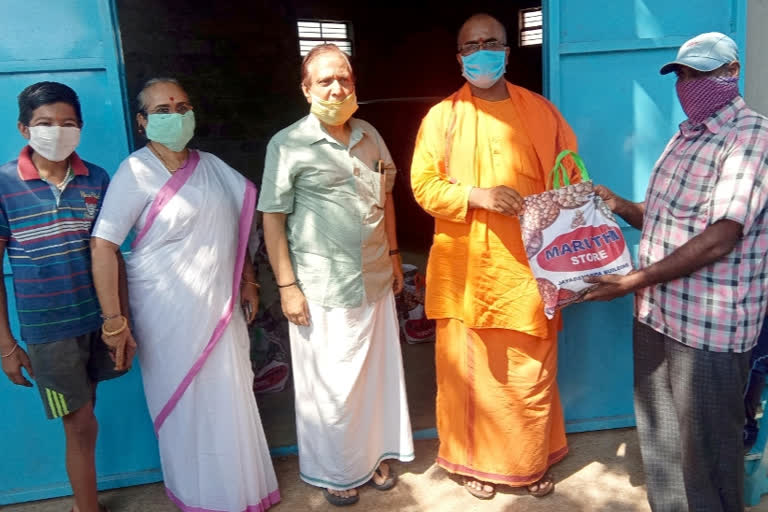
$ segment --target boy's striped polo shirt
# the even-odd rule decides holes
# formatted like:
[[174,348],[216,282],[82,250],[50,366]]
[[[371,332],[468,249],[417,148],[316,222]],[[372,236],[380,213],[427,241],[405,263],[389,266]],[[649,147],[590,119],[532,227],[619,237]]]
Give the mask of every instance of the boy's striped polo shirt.
[[98,329],[101,325],[100,310],[91,276],[90,235],[109,182],[109,177],[102,168],[83,161],[74,153],[69,158],[73,177],[61,191],[41,178],[31,159],[31,149],[27,146],[22,151],[18,159],[0,166],[0,239],[6,241],[7,253],[13,272],[14,289],[22,339],[28,343],[43,343],[78,336]]

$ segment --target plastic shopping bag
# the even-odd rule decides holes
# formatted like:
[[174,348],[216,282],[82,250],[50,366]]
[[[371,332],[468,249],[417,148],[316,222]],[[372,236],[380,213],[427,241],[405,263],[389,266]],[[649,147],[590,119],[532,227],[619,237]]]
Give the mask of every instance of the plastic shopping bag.
[[[552,172],[553,189],[546,192],[525,197],[524,211],[520,218],[523,240],[530,266],[542,297],[546,316],[551,319],[557,310],[580,299],[593,285],[583,281],[584,277],[611,274],[626,275],[632,271],[631,258],[624,238],[612,212],[595,192],[582,159],[574,151],[564,150],[558,156]],[[571,184],[562,162],[569,155],[581,172],[582,183]]]

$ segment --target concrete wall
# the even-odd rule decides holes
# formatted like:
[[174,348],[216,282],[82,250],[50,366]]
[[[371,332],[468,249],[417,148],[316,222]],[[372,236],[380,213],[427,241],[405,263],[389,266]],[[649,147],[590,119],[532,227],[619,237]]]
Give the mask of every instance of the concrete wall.
[[[296,19],[324,19],[350,21],[355,35],[353,63],[357,77],[357,93],[360,101],[394,98],[446,97],[463,83],[456,57],[456,32],[463,20],[475,12],[489,12],[506,24],[511,51],[507,79],[540,93],[542,85],[541,48],[517,48],[518,9],[541,4],[540,0],[497,1],[483,0],[447,9],[435,0],[426,0],[405,8],[345,0],[234,0],[226,2],[195,0],[116,0],[125,61],[128,96],[133,100],[144,81],[155,76],[176,76],[185,85],[195,107],[198,130],[192,146],[215,153],[259,185],[266,144],[274,133],[308,113],[308,106],[299,89],[300,71]],[[416,204],[410,191],[408,171],[415,137],[421,118],[435,101],[402,101],[362,105],[357,116],[371,122],[381,133],[401,172],[395,187],[401,246],[424,251],[431,241],[432,221]],[[137,146],[144,141],[134,133]]]
[[748,0],[748,18],[745,81],[745,97],[749,105],[754,109],[768,116],[768,29],[768,0]]

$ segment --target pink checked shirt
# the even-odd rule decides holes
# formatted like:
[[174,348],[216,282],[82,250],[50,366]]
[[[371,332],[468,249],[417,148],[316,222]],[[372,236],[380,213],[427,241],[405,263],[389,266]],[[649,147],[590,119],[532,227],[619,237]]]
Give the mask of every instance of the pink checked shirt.
[[694,348],[722,352],[746,352],[754,346],[765,314],[768,295],[768,269],[766,252],[768,247],[768,119],[747,108],[742,98],[738,97],[698,126],[684,122],[659,159],[652,174],[645,202],[646,207],[639,253],[640,268],[646,267],[664,258],[717,221],[727,219],[743,224],[743,236],[728,255],[688,276],[642,290],[636,294],[635,312],[637,319],[659,332]]

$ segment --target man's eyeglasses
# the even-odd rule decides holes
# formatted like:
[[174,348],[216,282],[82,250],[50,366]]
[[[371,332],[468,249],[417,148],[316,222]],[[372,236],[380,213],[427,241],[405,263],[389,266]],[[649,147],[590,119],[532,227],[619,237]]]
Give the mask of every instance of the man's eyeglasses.
[[459,47],[459,51],[461,55],[469,55],[481,50],[499,51],[506,48],[506,44],[501,42],[497,40],[491,40],[480,43],[467,43]]

